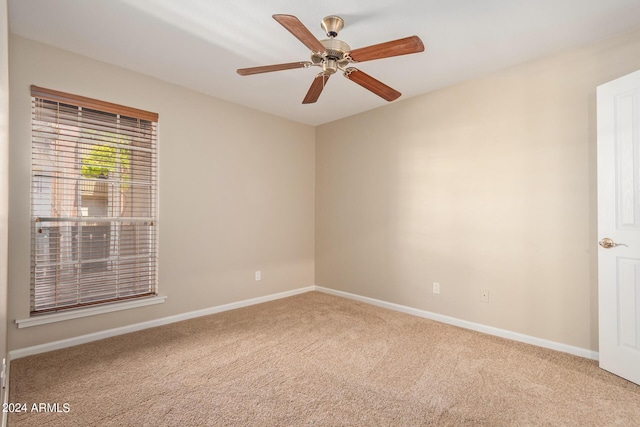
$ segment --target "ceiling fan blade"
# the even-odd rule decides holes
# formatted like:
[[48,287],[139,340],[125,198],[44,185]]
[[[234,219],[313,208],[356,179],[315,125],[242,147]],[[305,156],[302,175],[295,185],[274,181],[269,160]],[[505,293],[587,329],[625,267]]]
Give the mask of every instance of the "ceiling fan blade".
[[307,61],[308,62],[297,62],[278,64],[271,65],[238,69],[237,73],[242,76],[271,72],[285,70],[300,68],[304,68],[308,67],[312,65],[312,63]]
[[378,44],[353,50],[349,54],[352,60],[356,62],[360,62],[408,54],[416,53],[424,51],[424,44],[418,36],[411,36],[405,38]]
[[308,48],[313,51],[321,53],[327,49],[322,44],[295,16],[283,14],[277,14],[272,17],[277,21],[299,40]]
[[401,93],[363,72],[353,67],[348,67],[344,73],[345,77],[386,100],[387,101],[392,101],[401,96]]
[[320,95],[324,88],[324,87],[330,76],[331,75],[326,75],[322,73],[318,73],[315,77],[302,103],[304,104],[315,103],[318,99]]

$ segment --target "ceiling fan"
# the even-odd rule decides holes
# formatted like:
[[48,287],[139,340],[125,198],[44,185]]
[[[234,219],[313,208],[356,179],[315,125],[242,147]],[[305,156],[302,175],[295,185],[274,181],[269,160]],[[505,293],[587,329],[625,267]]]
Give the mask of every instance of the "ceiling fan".
[[336,38],[344,26],[344,20],[338,16],[327,16],[322,21],[321,26],[329,38],[324,40],[318,40],[295,16],[283,14],[277,14],[272,17],[311,50],[311,61],[295,62],[239,69],[236,72],[242,76],[314,66],[320,67],[322,71],[316,75],[302,103],[307,104],[316,102],[330,76],[340,70],[346,78],[358,84],[388,101],[392,101],[400,97],[401,93],[356,68],[348,66],[348,64],[390,57],[420,52],[424,51],[424,44],[417,35],[352,50],[348,44]]

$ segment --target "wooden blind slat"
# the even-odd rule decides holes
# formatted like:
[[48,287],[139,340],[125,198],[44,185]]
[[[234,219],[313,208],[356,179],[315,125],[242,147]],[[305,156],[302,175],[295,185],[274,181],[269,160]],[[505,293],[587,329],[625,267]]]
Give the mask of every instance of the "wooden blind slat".
[[88,108],[139,119],[157,122],[159,117],[157,113],[150,112],[121,105],[98,100],[90,98],[31,85],[31,96],[39,98]]

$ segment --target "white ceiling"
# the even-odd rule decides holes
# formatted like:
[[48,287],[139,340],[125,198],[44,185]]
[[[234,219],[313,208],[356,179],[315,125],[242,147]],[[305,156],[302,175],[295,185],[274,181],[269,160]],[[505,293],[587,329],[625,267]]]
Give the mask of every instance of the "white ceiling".
[[241,77],[234,71],[238,68],[309,60],[308,49],[270,16],[277,13],[296,15],[319,39],[326,38],[320,27],[321,18],[330,15],[340,15],[346,23],[338,38],[356,48],[417,34],[425,44],[426,52],[361,63],[357,67],[402,93],[398,101],[503,68],[621,33],[640,28],[640,0],[315,0],[108,0],[9,0],[10,32],[159,78],[197,91],[303,123],[317,125],[385,105],[385,101],[338,74],[331,77],[317,104],[301,105],[317,69],[298,69]]

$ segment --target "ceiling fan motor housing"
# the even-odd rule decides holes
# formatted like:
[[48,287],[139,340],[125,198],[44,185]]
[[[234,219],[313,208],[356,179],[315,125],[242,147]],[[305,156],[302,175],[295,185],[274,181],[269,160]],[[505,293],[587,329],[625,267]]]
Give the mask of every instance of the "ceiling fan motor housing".
[[312,64],[323,66],[323,71],[328,74],[333,74],[341,67],[348,65],[350,61],[350,57],[346,54],[352,50],[349,45],[342,41],[334,38],[322,40],[319,42],[325,47],[326,51],[320,53],[316,52],[312,52],[311,57]]

